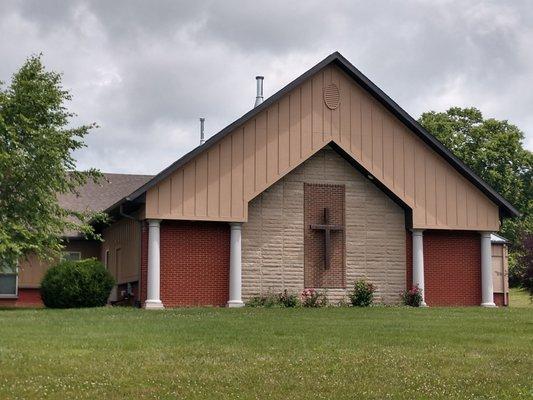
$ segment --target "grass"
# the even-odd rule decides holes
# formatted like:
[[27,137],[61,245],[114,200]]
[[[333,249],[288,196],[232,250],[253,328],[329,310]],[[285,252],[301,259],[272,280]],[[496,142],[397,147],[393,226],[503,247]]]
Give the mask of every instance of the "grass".
[[516,399],[533,397],[533,308],[484,309],[478,308],[442,308],[416,309],[376,307],[367,309],[336,308],[320,309],[184,309],[158,311],[118,308],[67,310],[0,310],[0,399],[51,399],[80,398],[239,399],[386,399],[451,399]]
[[510,303],[511,307],[516,308],[522,308],[527,307],[533,309],[533,300],[525,289],[517,288],[510,288]]

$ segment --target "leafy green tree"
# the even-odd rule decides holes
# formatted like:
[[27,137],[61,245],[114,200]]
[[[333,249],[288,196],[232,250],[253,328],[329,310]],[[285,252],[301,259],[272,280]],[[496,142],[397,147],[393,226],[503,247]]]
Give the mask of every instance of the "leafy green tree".
[[[483,118],[481,111],[475,108],[464,108],[454,107],[444,112],[436,112],[432,111],[423,113],[419,120],[422,126],[432,134],[492,187],[515,206],[522,214],[520,218],[506,219],[501,228],[501,234],[511,241],[512,260],[524,260],[523,255],[525,251],[524,240],[533,233],[533,153],[523,147],[524,134],[518,127],[505,120],[487,119]],[[519,265],[524,271],[527,266]]]
[[89,222],[95,215],[64,210],[58,203],[58,194],[72,193],[89,179],[98,179],[102,176],[97,170],[75,171],[75,161],[72,155],[73,151],[85,147],[83,139],[96,124],[71,127],[71,119],[76,115],[67,110],[66,103],[71,100],[71,94],[61,86],[61,75],[55,72],[47,71],[39,55],[28,58],[19,71],[14,74],[10,85],[6,87],[0,82],[0,268],[6,269],[15,266],[19,259],[33,253],[45,259],[56,258],[61,250],[63,233],[67,230],[76,230],[91,236],[94,232]]

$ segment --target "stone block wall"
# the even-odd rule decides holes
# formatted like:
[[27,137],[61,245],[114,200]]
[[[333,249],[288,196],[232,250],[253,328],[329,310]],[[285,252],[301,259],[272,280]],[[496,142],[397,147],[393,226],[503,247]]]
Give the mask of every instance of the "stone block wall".
[[330,301],[337,302],[344,298],[356,279],[364,277],[377,286],[376,300],[386,303],[398,303],[399,293],[405,288],[406,272],[406,243],[404,211],[368,179],[356,170],[332,149],[326,148],[316,154],[253,200],[249,205],[248,222],[243,225],[242,247],[243,255],[242,287],[244,300],[259,294],[276,293],[286,289],[290,292],[299,293],[304,289],[304,183],[345,185],[346,257],[346,289],[327,289]]

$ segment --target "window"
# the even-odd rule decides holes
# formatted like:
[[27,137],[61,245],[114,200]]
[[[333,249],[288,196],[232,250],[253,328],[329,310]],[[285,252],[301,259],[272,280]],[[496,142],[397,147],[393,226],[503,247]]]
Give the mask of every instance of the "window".
[[67,261],[76,261],[81,260],[81,252],[71,251],[67,251],[62,253],[62,260]]
[[0,269],[0,297],[17,297],[18,293],[18,277],[17,268],[13,271],[4,270]]

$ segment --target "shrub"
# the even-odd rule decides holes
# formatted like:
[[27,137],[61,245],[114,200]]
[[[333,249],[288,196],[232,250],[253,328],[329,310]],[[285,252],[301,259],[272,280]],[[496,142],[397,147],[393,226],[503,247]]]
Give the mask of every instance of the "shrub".
[[246,303],[247,306],[252,307],[266,307],[264,308],[279,307],[292,308],[301,305],[297,295],[289,294],[287,290],[284,290],[284,292],[277,294],[271,294],[255,296],[251,298]]
[[95,259],[87,259],[79,261],[63,261],[49,269],[46,273],[41,283],[41,295],[44,303],[47,307],[54,308],[69,308],[92,307],[104,306],[107,302],[110,293],[115,283],[114,279],[101,263]]
[[362,307],[366,307],[371,305],[373,301],[374,292],[375,290],[374,285],[370,283],[363,279],[355,281],[353,289],[349,295],[350,300],[353,306]]
[[264,296],[254,296],[252,297],[244,304],[248,307],[262,307],[264,306],[265,298]]
[[409,290],[405,290],[401,295],[404,306],[405,305],[413,307],[420,307],[421,304],[423,299],[422,296],[422,290],[416,285]]
[[327,306],[328,302],[327,301],[327,297],[323,292],[322,294],[314,289],[310,288],[308,289],[304,289],[301,294],[301,301],[303,307],[315,308]]
[[300,302],[298,296],[294,294],[289,294],[287,290],[284,290],[279,296],[278,300],[280,305],[287,308],[292,308],[296,307],[300,305]]
[[279,295],[269,294],[267,295],[260,295],[252,297],[246,302],[246,306],[253,307],[264,307],[269,308],[279,306]]

